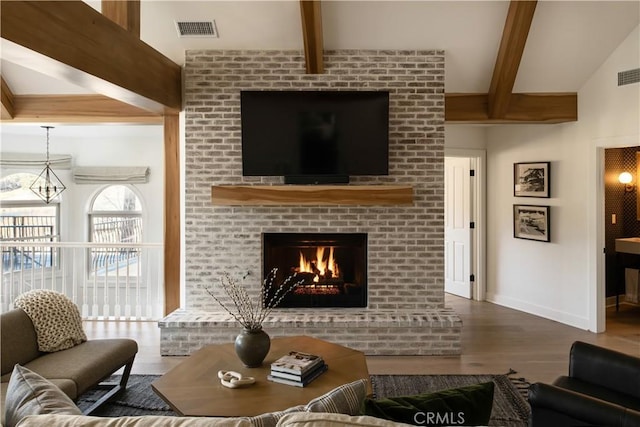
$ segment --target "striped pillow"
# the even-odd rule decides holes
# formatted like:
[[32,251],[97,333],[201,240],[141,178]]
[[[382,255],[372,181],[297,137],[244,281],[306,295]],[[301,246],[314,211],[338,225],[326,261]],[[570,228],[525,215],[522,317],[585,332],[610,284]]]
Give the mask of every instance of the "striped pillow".
[[282,411],[267,413],[258,416],[250,417],[248,419],[254,427],[275,427],[278,421],[287,414],[297,412],[301,412],[305,411],[305,407],[303,405],[299,405]]
[[361,379],[348,384],[342,385],[334,389],[319,397],[312,400],[305,406],[305,411],[312,412],[339,413],[349,415],[359,415],[362,406],[367,394],[367,379]]

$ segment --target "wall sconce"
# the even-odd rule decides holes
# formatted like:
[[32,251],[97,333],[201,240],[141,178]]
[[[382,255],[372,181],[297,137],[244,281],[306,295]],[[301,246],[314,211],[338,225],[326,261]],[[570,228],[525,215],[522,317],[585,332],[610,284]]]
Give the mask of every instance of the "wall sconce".
[[621,172],[618,178],[619,182],[625,185],[625,192],[629,192],[633,191],[635,186],[632,184],[633,178],[633,176],[628,172]]

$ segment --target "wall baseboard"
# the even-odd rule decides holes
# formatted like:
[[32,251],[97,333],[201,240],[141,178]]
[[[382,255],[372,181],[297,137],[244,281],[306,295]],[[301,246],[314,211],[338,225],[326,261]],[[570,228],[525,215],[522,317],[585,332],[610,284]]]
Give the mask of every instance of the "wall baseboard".
[[487,301],[509,308],[525,312],[537,316],[562,323],[574,327],[585,330],[590,331],[588,319],[568,312],[549,308],[534,304],[514,298],[493,293],[487,293]]

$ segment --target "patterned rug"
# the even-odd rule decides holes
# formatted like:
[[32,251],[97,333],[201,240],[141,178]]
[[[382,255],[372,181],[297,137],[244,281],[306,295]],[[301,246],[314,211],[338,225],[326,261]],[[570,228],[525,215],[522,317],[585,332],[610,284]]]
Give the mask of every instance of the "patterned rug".
[[[495,383],[493,408],[491,417],[490,426],[526,427],[530,409],[526,399],[528,383],[525,379],[514,377],[515,372],[511,371],[506,375],[371,375],[374,397],[389,397],[414,394],[440,390],[491,381]],[[172,416],[176,415],[162,399],[155,394],[150,384],[160,376],[154,375],[131,375],[127,389],[114,399],[97,410],[91,415],[98,416],[120,416],[161,415]],[[86,409],[99,398],[103,391],[97,390],[83,394],[76,403],[82,411]],[[113,376],[110,381],[119,381],[119,376]]]
[[432,392],[492,381],[495,385],[493,406],[489,426],[527,427],[530,410],[526,397],[529,383],[525,379],[512,377],[515,372],[510,372],[510,376],[504,375],[372,375],[371,379],[375,397],[387,397],[411,395],[427,392]]

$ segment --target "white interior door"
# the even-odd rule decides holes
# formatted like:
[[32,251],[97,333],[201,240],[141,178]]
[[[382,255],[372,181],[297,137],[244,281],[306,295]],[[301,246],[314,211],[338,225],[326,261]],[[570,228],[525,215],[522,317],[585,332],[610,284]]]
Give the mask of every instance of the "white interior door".
[[472,298],[471,267],[471,220],[470,167],[471,159],[459,157],[445,157],[445,292],[467,298]]

